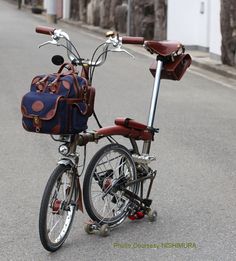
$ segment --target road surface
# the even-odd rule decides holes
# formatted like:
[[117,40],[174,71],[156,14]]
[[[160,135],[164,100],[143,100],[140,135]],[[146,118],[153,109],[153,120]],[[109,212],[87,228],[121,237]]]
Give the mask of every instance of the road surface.
[[[155,126],[160,128],[160,134],[156,135],[151,152],[158,157],[154,165],[158,172],[152,193],[153,204],[158,213],[158,221],[150,224],[146,219],[133,222],[129,220],[113,231],[109,237],[103,239],[97,235],[87,235],[82,228],[88,216],[77,212],[71,233],[63,246],[58,252],[51,254],[44,250],[40,242],[38,232],[38,217],[40,202],[47,179],[54,168],[59,157],[57,152],[58,144],[52,141],[48,135],[39,135],[25,132],[21,125],[20,105],[22,96],[29,90],[31,79],[37,74],[54,72],[58,69],[49,61],[55,53],[65,53],[61,48],[51,47],[37,48],[38,44],[49,39],[44,35],[37,35],[34,31],[37,25],[45,24],[44,17],[32,15],[29,11],[19,11],[16,6],[5,1],[0,0],[0,87],[1,93],[0,112],[0,198],[1,202],[0,235],[0,260],[79,260],[83,261],[98,260],[136,260],[235,260],[236,250],[235,244],[236,236],[236,157],[236,95],[235,82],[229,80],[193,67],[180,82],[164,81],[161,88]],[[95,72],[94,85],[97,89],[96,100],[96,111],[103,125],[111,125],[115,117],[129,117],[146,123],[153,80],[148,68],[154,59],[131,50],[136,57],[135,61],[124,54],[110,54],[106,64]],[[56,26],[68,32],[78,47],[82,57],[90,57],[96,46],[102,42],[101,36],[93,35],[76,27],[60,23]],[[88,159],[104,144],[88,146]],[[89,123],[90,130],[97,128],[92,118]]]

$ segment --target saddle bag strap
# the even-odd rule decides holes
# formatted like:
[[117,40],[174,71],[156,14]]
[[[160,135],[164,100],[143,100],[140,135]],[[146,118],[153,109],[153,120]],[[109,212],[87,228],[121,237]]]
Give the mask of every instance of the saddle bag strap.
[[83,86],[82,87],[82,99],[86,105],[86,110],[83,112],[81,112],[82,114],[88,116],[89,118],[92,114],[94,110],[95,91],[95,88],[91,86],[85,85]]
[[[74,66],[70,63],[63,63],[59,69],[57,73],[60,75],[67,76],[65,75],[75,74],[76,72]],[[67,72],[63,72],[63,68],[64,69],[67,68],[68,70]]]
[[41,91],[45,91],[46,83],[50,75],[46,75],[46,76],[42,78],[42,79],[35,83],[38,90],[38,91],[43,92]]
[[80,112],[82,115],[86,116],[87,114],[88,109],[88,105],[85,103],[84,102],[85,108],[84,112],[80,107],[79,104],[74,103],[73,106],[77,107],[77,108]]
[[[55,74],[53,75],[57,75],[56,76],[55,80],[47,85],[48,78],[53,74],[50,74],[48,75],[47,75],[36,83],[37,89],[42,92],[42,91],[46,91],[46,87],[48,86],[49,87],[56,86],[57,83],[60,77],[60,74]],[[52,92],[55,92],[57,88],[53,88],[56,89]]]
[[79,104],[75,103],[72,105],[75,106],[79,110],[82,115],[90,117],[94,111],[94,107],[95,93],[95,88],[90,86],[84,85],[82,88],[83,92],[82,90],[80,97],[78,97],[80,101],[82,101],[85,108],[86,109],[82,110]]
[[89,86],[88,89],[88,95],[87,104],[88,108],[87,109],[87,114],[85,114],[89,117],[93,114],[94,110],[95,93],[95,88],[91,86]]

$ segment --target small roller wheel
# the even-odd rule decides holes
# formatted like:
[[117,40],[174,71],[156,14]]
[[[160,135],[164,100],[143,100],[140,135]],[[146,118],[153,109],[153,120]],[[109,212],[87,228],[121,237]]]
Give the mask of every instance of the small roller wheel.
[[109,235],[110,233],[110,226],[109,228],[108,224],[103,224],[100,229],[100,236],[105,237]]
[[87,234],[93,234],[94,232],[94,230],[91,224],[85,224],[84,229]]
[[157,218],[157,211],[154,210],[153,212],[152,210],[148,212],[147,216],[149,221],[151,222],[155,222]]

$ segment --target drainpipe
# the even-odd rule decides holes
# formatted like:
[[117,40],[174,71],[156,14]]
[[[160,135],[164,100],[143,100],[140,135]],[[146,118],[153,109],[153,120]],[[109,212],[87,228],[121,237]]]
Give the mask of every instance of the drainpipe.
[[50,23],[56,23],[56,17],[57,19],[56,10],[56,0],[50,0],[46,1],[47,17],[47,22]]
[[63,19],[69,19],[70,17],[71,0],[63,0]]
[[127,19],[127,35],[129,36],[131,32],[131,0],[128,0],[128,4]]
[[43,2],[43,6],[44,10],[47,10],[47,4],[49,0],[44,0]]

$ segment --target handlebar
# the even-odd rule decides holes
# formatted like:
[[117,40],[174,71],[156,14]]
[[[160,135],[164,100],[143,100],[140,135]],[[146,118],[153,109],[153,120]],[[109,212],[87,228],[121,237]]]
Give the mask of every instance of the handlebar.
[[35,30],[37,33],[49,35],[53,35],[53,34],[56,29],[51,27],[41,26],[37,26]]
[[[38,33],[42,34],[49,35],[51,36],[52,40],[41,44],[39,47],[43,46],[47,44],[54,44],[54,45],[66,47],[68,57],[72,63],[79,65],[87,65],[96,67],[102,65],[105,61],[107,56],[107,52],[109,51],[116,52],[123,52],[129,55],[134,58],[135,57],[126,50],[122,48],[122,44],[132,44],[143,45],[144,43],[144,39],[143,37],[139,37],[127,36],[120,37],[114,33],[113,32],[106,36],[110,37],[106,41],[103,45],[103,49],[100,56],[98,56],[102,59],[100,59],[95,62],[94,63],[93,58],[90,60],[81,59],[77,51],[74,46],[71,42],[67,33],[63,32],[61,29],[57,29],[52,27],[42,26],[37,26],[35,31]],[[60,39],[62,39],[66,40],[66,46],[59,43]],[[109,48],[110,45],[113,48]],[[95,53],[98,50],[96,49]]]
[[121,37],[122,44],[132,44],[143,45],[144,43],[144,38],[142,37],[136,37],[128,36],[125,36]]

